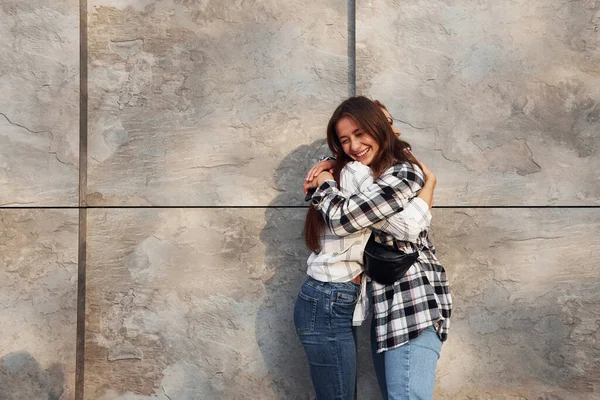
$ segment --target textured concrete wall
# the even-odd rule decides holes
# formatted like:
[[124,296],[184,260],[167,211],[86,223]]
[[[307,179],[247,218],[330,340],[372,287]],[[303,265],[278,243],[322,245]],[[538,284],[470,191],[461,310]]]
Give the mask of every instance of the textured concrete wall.
[[[306,360],[292,327],[292,307],[304,277],[307,252],[300,237],[305,210],[289,207],[302,204],[301,180],[307,168],[326,151],[322,140],[329,114],[348,93],[347,2],[88,0],[88,60],[89,86],[87,203],[121,208],[87,209],[87,278],[84,398],[89,400],[306,399],[313,397]],[[600,69],[598,1],[429,2],[409,0],[357,2],[357,92],[385,102],[419,156],[439,174],[436,204],[451,206],[599,205]],[[599,209],[487,209],[435,209],[433,235],[453,288],[455,307],[450,339],[444,346],[438,372],[435,399],[497,399],[592,400],[600,393],[600,272]],[[0,48],[0,81],[5,94],[0,100],[0,206],[75,206],[78,200],[78,3],[62,1],[3,1],[0,7],[0,37],[10,45]],[[0,216],[0,399],[74,399],[78,210],[0,210]],[[367,326],[359,333],[359,399],[380,399],[370,360]],[[216,206],[221,208],[158,208],[152,206]]]
[[600,134],[600,62],[599,45],[600,3],[595,0],[565,1],[561,0],[496,2],[492,0],[455,2],[409,0],[405,1],[374,1],[357,3],[357,92],[380,99],[388,105],[393,116],[403,121],[400,127],[422,157],[429,161],[444,183],[438,190],[438,205],[520,205],[599,204],[600,200]]
[[[78,175],[79,69],[79,14],[77,1],[63,0],[11,1],[0,1],[0,136],[0,206],[77,206]],[[51,399],[70,400],[74,398],[75,370],[77,263],[77,210],[0,210],[0,399],[14,400]]]
[[[274,1],[196,2],[91,0],[89,4],[90,133],[88,200],[90,204],[215,205],[266,205],[278,194],[289,189],[274,182],[272,172],[283,158],[298,146],[322,137],[331,108],[348,94],[346,4],[338,1],[278,2]],[[302,196],[293,192],[282,199],[281,205],[302,204]],[[288,172],[301,179],[301,171]]]
[[0,137],[1,141],[0,152],[0,206],[70,206],[77,205],[78,163],[79,146],[78,141],[79,106],[79,23],[78,2],[73,0],[57,0],[15,1],[7,0],[0,3],[0,37],[3,43],[0,47]]
[[596,210],[527,210],[499,209],[487,210],[436,211],[434,215],[436,221],[435,238],[442,259],[448,268],[453,286],[455,305],[451,338],[444,347],[439,369],[437,392],[440,399],[596,399],[600,390],[600,373],[597,367],[600,360],[600,308],[598,263],[600,259],[600,213]]
[[14,400],[49,399],[70,400],[74,398],[75,364],[77,269],[77,210],[0,210],[0,251],[2,263],[0,273],[0,399]]

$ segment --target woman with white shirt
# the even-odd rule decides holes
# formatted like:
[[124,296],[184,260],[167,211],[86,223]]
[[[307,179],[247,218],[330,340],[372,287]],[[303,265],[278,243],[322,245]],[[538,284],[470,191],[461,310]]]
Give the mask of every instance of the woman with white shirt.
[[[354,325],[360,325],[367,313],[366,279],[361,280],[363,249],[372,231],[383,232],[405,246],[416,245],[428,228],[431,217],[429,209],[433,201],[433,191],[435,187],[435,176],[424,166],[425,176],[410,152],[406,151],[409,144],[394,137],[393,120],[388,121],[380,109],[384,106],[354,97],[358,107],[358,116],[349,114],[345,120],[338,115],[343,103],[334,114],[328,128],[328,143],[336,158],[337,178],[328,184],[320,173],[314,183],[307,179],[306,188],[327,185],[331,188],[339,183],[338,198],[353,198],[385,186],[389,188],[396,185],[398,189],[386,189],[396,201],[375,202],[367,219],[374,219],[371,223],[357,221],[365,226],[346,227],[343,233],[337,228],[331,229],[317,210],[321,206],[321,198],[313,196],[314,207],[310,207],[305,228],[305,237],[308,247],[313,251],[308,260],[308,278],[301,288],[294,311],[294,321],[309,362],[311,375],[318,399],[354,399],[356,368],[356,346]],[[378,381],[385,387],[385,359],[378,363]],[[386,175],[382,167],[392,163],[402,165]],[[356,124],[357,119],[370,128],[365,130]],[[371,107],[361,111],[362,102]],[[341,223],[355,223],[350,217]],[[373,171],[378,179],[374,188]],[[319,187],[322,196],[327,187]],[[396,182],[402,174],[403,184]],[[337,145],[331,133],[337,137]],[[370,130],[379,132],[371,135]]]

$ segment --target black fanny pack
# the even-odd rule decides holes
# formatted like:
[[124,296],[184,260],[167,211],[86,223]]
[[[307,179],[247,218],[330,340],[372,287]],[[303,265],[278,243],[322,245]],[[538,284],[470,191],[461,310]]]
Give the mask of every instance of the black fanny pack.
[[365,272],[371,279],[381,284],[392,284],[404,276],[410,267],[414,264],[418,257],[418,251],[413,253],[405,253],[379,243],[374,240],[374,234],[372,233],[364,249],[363,264]]

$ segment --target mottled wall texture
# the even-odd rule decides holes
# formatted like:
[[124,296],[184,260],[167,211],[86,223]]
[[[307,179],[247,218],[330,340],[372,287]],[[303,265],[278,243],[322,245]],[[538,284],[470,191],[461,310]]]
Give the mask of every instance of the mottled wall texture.
[[437,172],[443,183],[437,192],[438,205],[600,205],[600,2],[596,0],[518,0],[510,1],[476,0],[445,1],[435,0],[375,0],[357,2],[357,92],[386,102],[407,138]]
[[[0,151],[0,207],[20,207],[77,206],[79,151],[78,133],[79,113],[79,4],[72,0],[1,0],[0,5]],[[0,399],[14,400],[49,399],[74,399],[76,337],[78,210],[39,209],[0,209]]]
[[[305,213],[300,184],[306,170],[327,151],[323,139],[328,116],[353,86],[349,67],[356,63],[356,92],[385,102],[414,151],[439,175],[434,216],[432,234],[451,281],[455,304],[451,332],[439,361],[435,400],[592,400],[600,398],[600,211],[600,127],[600,0],[356,1],[356,59],[348,59],[348,2],[336,0],[281,1],[269,0],[87,0],[87,70],[88,74],[87,159],[79,161],[79,3],[72,0],[7,0],[0,2],[0,138],[0,400],[104,400],[311,399],[313,395],[306,360],[292,325],[292,307],[305,274],[307,251],[300,237]],[[75,373],[80,172],[84,174],[86,232],[86,318],[83,399],[75,399]],[[359,331],[359,400],[380,399],[370,360],[367,326]]]

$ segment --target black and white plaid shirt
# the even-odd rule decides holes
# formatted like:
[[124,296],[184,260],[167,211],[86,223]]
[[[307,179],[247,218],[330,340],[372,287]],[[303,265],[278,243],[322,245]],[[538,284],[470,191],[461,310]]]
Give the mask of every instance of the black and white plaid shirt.
[[[311,253],[307,261],[307,274],[317,280],[325,282],[349,282],[363,272],[363,255],[365,246],[371,234],[371,229],[365,229],[343,236],[336,236],[328,228],[321,239],[321,251]],[[419,240],[421,233],[429,228],[431,217],[427,203],[419,198],[413,198],[402,211],[384,220],[374,224],[369,228],[384,231],[400,241],[405,241],[415,243]],[[370,168],[358,162],[350,162],[342,170],[340,174],[340,181],[341,191],[344,196],[348,197],[367,190],[373,183],[373,176]],[[361,284],[361,291],[353,317],[353,325],[360,325],[366,319],[369,309],[369,300],[366,294],[366,287],[367,279],[362,279]]]
[[[441,340],[445,341],[447,337],[452,304],[450,289],[445,270],[435,256],[435,249],[428,236],[427,231],[423,231],[415,243],[395,240],[389,233],[375,230],[378,241],[404,251],[419,251],[419,258],[402,279],[391,285],[383,285],[373,282],[373,301],[377,338],[377,353],[398,347],[416,337],[427,327],[435,325]],[[424,178],[422,172],[411,164],[403,163],[389,168],[366,189],[351,196],[345,196],[337,187],[336,181],[325,181],[315,192],[312,197],[312,202],[322,214],[330,229],[335,235],[344,236],[354,233],[369,227],[404,209],[412,198],[416,196],[424,184]]]

